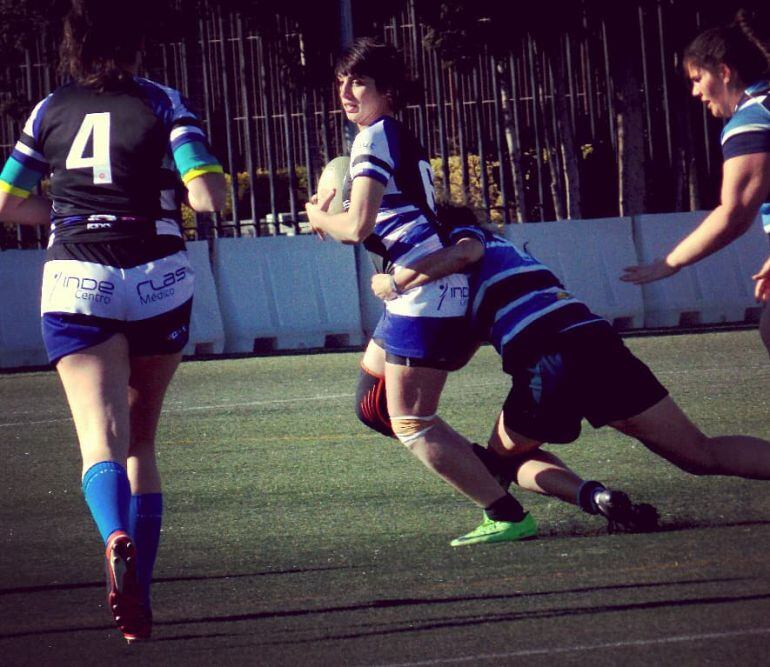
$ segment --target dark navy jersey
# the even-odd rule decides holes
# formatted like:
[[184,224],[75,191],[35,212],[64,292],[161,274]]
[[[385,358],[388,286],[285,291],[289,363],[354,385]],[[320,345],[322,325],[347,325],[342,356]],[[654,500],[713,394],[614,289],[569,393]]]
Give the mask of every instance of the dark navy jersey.
[[477,338],[492,343],[503,358],[505,370],[509,371],[523,359],[539,356],[553,336],[564,331],[591,323],[607,321],[594,313],[581,301],[568,292],[551,270],[525,251],[520,249],[503,237],[478,227],[458,227],[450,232],[449,238],[453,243],[463,238],[471,238],[484,244],[484,256],[474,265],[469,273],[470,300],[468,312]]
[[93,215],[110,215],[154,220],[171,214],[177,207],[171,197],[181,176],[186,181],[207,171],[221,171],[221,167],[210,154],[199,122],[178,92],[145,79],[135,78],[117,90],[102,91],[75,83],[63,86],[38,103],[27,122],[20,138],[0,177],[0,188],[17,196],[27,196],[46,173],[50,174],[50,195],[53,200],[52,222],[85,219]]

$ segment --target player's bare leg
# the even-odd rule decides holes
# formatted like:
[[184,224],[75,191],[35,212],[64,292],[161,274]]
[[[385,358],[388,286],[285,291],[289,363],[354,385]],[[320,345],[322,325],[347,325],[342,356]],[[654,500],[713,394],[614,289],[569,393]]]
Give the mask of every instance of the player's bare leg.
[[105,557],[108,586],[107,601],[116,624],[128,642],[149,638],[151,623],[138,586],[136,548],[129,531],[130,485],[126,469],[130,438],[128,387],[130,372],[128,344],[124,336],[116,334],[104,342],[63,358],[57,364],[57,371],[62,381],[78,435],[83,462],[83,493],[106,546]]
[[640,414],[628,419],[610,423],[611,426],[643,443],[650,450],[686,471],[698,475],[728,475],[756,479],[770,479],[770,442],[752,436],[736,435],[708,437],[692,422],[669,396]]
[[500,476],[504,484],[510,481],[527,490],[555,497],[579,507],[590,514],[600,514],[608,520],[608,531],[613,532],[648,532],[657,528],[657,511],[650,505],[632,503],[626,494],[621,491],[608,489],[599,482],[582,479],[554,454],[541,449],[541,442],[518,433],[505,426],[503,412],[498,418],[489,440],[489,449],[496,454],[502,468]]

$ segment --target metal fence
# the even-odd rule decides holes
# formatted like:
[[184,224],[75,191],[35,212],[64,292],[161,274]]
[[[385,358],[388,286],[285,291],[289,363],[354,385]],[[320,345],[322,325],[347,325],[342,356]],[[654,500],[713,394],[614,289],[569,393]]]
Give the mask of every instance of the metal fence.
[[[399,46],[423,93],[420,100],[408,105],[400,114],[432,155],[437,185],[446,196],[474,207],[483,215],[502,222],[529,222],[559,218],[612,216],[622,212],[619,177],[618,91],[627,80],[612,65],[619,48],[635,54],[632,63],[639,75],[636,110],[643,121],[638,131],[646,213],[714,205],[719,174],[718,125],[688,96],[677,53],[710,15],[676,0],[638,1],[621,33],[593,3],[584,3],[580,24],[560,35],[547,50],[530,33],[512,40],[507,54],[492,53],[482,44],[470,68],[461,69],[447,63],[424,43],[428,28],[419,22],[414,0],[403,0],[402,9],[386,21],[357,29]],[[309,79],[303,31],[289,19],[277,15],[271,34],[249,14],[213,9],[191,22],[179,41],[150,45],[143,64],[149,77],[183,91],[204,120],[215,151],[230,176],[230,204],[222,219],[187,218],[191,236],[278,233],[295,230],[324,163],[347,150],[346,127],[335,96],[332,59],[314,66],[315,76]],[[7,77],[33,103],[57,85],[50,36],[41,36],[36,46],[26,51],[17,63],[5,65]],[[0,147],[7,156],[20,130],[20,120],[5,112],[0,122]],[[4,238],[3,245],[35,245],[42,237],[22,232]],[[731,13],[723,5],[719,20]],[[570,176],[570,154],[576,168]]]

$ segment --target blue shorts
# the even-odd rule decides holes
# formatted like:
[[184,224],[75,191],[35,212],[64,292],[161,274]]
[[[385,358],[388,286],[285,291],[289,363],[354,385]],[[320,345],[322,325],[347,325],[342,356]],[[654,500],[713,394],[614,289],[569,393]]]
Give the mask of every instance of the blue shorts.
[[170,311],[154,317],[137,321],[120,321],[78,314],[64,313],[45,313],[42,319],[42,330],[49,361],[53,364],[66,355],[78,352],[103,342],[116,334],[123,334],[128,339],[130,356],[145,356],[178,353],[185,347],[189,339],[189,327],[191,314],[192,298],[185,303]]
[[453,370],[463,365],[469,356],[469,349],[475,349],[475,342],[471,334],[471,328],[467,317],[436,318],[432,317],[407,317],[393,314],[385,310],[382,315],[371,338],[386,351],[388,361],[402,365],[419,366]]
[[512,431],[541,442],[566,443],[574,441],[580,435],[582,419],[586,419],[596,428],[638,415],[667,396],[668,392],[646,365],[631,353],[608,322],[586,324],[557,335],[544,353],[532,362],[521,365],[511,373],[513,386],[503,406],[505,426]]
[[128,338],[130,354],[136,356],[178,353],[188,342],[194,282],[194,274],[181,237],[166,234],[130,239],[72,243],[60,240],[49,247],[44,271],[41,304],[43,338],[49,361],[54,364],[62,357],[101,343],[116,334],[123,334]]

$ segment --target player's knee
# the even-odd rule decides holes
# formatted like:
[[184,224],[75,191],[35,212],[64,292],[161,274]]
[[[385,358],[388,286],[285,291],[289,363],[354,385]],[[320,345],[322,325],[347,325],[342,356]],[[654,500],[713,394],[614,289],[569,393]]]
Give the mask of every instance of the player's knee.
[[391,426],[390,418],[388,413],[384,378],[370,373],[367,369],[362,367],[356,393],[356,414],[359,420],[366,426],[375,431],[391,438],[396,437]]
[[421,439],[438,424],[438,420],[435,414],[428,416],[407,416],[391,417],[391,424],[393,432],[400,442],[411,449],[423,440]]

